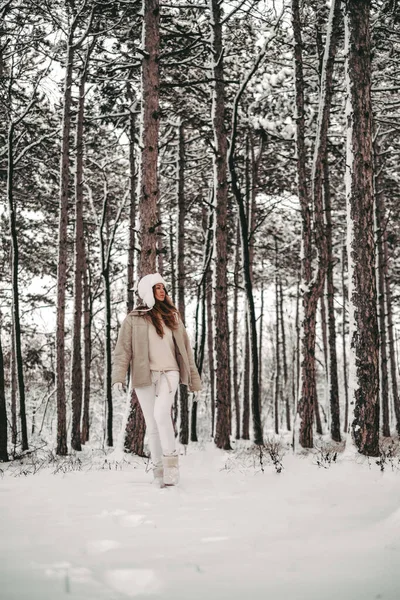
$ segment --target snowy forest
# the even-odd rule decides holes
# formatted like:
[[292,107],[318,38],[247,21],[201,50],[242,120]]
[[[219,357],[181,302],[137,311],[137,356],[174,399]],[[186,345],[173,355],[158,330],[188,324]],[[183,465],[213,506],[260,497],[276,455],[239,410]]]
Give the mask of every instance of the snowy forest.
[[[175,523],[174,502],[198,515],[200,486],[189,478],[199,469],[207,507],[220,513],[204,513],[208,554],[192,540],[198,571],[170,571],[187,540],[181,527],[168,565],[153,572],[145,563],[157,538],[140,533],[154,521],[129,513],[129,506],[108,497],[94,509],[103,514],[102,527],[108,518],[149,541],[138,567],[121,566],[123,553],[108,538],[88,543],[85,568],[79,569],[71,552],[52,566],[50,549],[40,559],[48,577],[24,587],[3,543],[0,579],[9,600],[60,598],[68,593],[77,598],[114,599],[152,594],[164,598],[242,598],[242,589],[260,599],[270,590],[275,600],[288,597],[291,587],[264,582],[262,559],[281,572],[280,556],[297,583],[315,581],[296,595],[295,600],[321,598],[319,586],[330,582],[332,571],[317,557],[328,530],[315,497],[314,516],[305,512],[307,485],[322,497],[327,484],[335,507],[335,485],[348,486],[348,514],[335,515],[337,527],[357,516],[374,528],[377,547],[347,533],[332,545],[331,567],[362,550],[359,559],[323,598],[399,600],[400,587],[393,543],[380,578],[375,578],[389,535],[399,534],[400,402],[398,386],[400,359],[399,155],[400,151],[400,7],[397,0],[4,0],[0,2],[0,486],[10,474],[9,503],[18,496],[22,513],[47,502],[28,476],[91,472],[87,482],[102,497],[105,476],[117,489],[120,474],[126,501],[128,473],[143,470],[148,454],[144,419],[134,389],[121,398],[111,386],[113,352],[123,318],[139,303],[135,287],[140,276],[160,272],[187,328],[202,381],[202,392],[191,393],[181,384],[171,413],[182,460],[182,488],[160,492],[153,508]],[[246,571],[231,548],[232,566],[219,564],[222,580],[213,562],[236,525],[233,515],[249,509],[242,495],[233,509],[230,504],[245,484],[256,516],[238,525],[238,537],[256,545],[266,499],[277,476],[287,483],[268,508],[277,512],[291,507],[293,488],[299,493],[299,537],[313,528],[317,512],[322,533],[308,567],[295,543],[288,558],[279,548],[276,555],[254,551],[257,577]],[[60,503],[83,482],[43,479],[45,489]],[[115,551],[117,557],[98,586],[95,563]],[[188,596],[179,580],[193,586],[202,571],[207,574]],[[374,518],[381,511],[391,516],[378,531]],[[14,559],[25,552],[22,538],[14,543]],[[358,483],[368,501],[361,517]],[[134,500],[145,507],[147,494],[141,487]],[[230,533],[215,533],[225,518]],[[348,548],[340,558],[335,554],[338,544]],[[333,480],[320,477],[337,469]],[[1,515],[11,512],[4,499]],[[280,532],[279,517],[271,539]],[[89,486],[81,498],[91,498]],[[319,578],[311,568],[319,564]]]
[[[295,431],[293,443],[311,449],[316,435],[328,434],[337,443],[350,431],[360,453],[379,456],[379,439],[400,433],[397,308],[398,98],[397,75],[398,13],[394,2],[354,3],[344,15],[340,2],[274,3],[260,2],[172,4],[86,1],[61,3],[7,2],[2,6],[1,99],[2,246],[1,311],[2,365],[1,458],[7,461],[7,439],[18,454],[43,439],[62,455],[94,438],[111,447],[116,436],[111,381],[112,353],[121,319],[135,304],[133,287],[138,276],[158,270],[169,283],[169,291],[191,333],[197,365],[203,379],[203,392],[191,398],[183,391],[174,406],[174,419],[181,444],[213,437],[218,448],[230,449],[232,439],[250,439],[262,445],[266,434]],[[124,447],[143,455],[144,429],[140,408],[133,401]]]

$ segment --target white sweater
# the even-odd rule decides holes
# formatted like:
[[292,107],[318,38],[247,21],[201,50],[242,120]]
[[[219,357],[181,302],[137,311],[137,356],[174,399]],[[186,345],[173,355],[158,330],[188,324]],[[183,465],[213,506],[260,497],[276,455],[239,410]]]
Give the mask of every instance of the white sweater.
[[179,371],[179,367],[175,355],[175,347],[173,337],[172,330],[163,324],[164,335],[162,339],[157,333],[157,330],[151,322],[149,322],[148,332],[149,344],[149,351],[150,371],[170,371],[175,370]]

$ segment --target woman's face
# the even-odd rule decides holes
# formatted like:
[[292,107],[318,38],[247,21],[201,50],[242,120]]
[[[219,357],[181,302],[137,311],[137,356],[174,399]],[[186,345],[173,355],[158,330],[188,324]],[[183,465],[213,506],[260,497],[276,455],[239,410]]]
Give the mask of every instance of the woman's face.
[[155,299],[161,302],[165,300],[166,292],[164,286],[162,283],[158,283],[153,287],[153,291]]

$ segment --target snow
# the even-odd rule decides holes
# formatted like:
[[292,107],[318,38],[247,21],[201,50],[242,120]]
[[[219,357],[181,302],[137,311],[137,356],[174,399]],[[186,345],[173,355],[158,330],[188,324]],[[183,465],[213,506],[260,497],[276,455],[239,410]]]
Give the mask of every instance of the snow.
[[126,455],[124,462],[111,462],[103,455],[93,459],[86,447],[80,462],[68,457],[31,475],[29,465],[2,465],[4,473],[0,485],[0,597],[5,600],[56,600],[67,597],[78,600],[111,600],[154,597],[167,600],[242,599],[347,600],[398,599],[400,595],[400,466],[398,459],[386,464],[383,473],[374,459],[340,455],[336,461],[324,459],[324,451],[294,456],[288,448],[282,458],[283,470],[279,475],[266,454],[262,471],[257,452],[245,448],[229,453],[217,450],[212,444],[197,447],[194,443],[181,458],[181,484],[175,488],[158,489],[151,484],[151,476],[141,458]]

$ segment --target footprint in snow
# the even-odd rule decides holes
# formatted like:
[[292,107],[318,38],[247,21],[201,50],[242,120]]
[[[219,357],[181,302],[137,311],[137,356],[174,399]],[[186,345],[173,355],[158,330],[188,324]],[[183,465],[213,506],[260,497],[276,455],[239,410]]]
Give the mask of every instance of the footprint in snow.
[[50,579],[64,579],[69,586],[69,582],[78,583],[83,583],[92,581],[92,574],[90,569],[83,567],[73,567],[68,561],[63,561],[47,564],[34,564],[34,567],[44,571],[45,576]]
[[137,514],[126,514],[128,515],[124,515],[121,519],[122,524],[127,526],[134,527],[138,526],[144,522],[146,518],[145,515]]
[[121,544],[117,541],[104,539],[106,540],[92,540],[87,543],[87,549],[89,554],[100,554],[121,547]]
[[102,517],[115,516],[117,517],[125,515],[129,512],[123,509],[116,509],[112,511],[104,510],[97,516]]
[[161,582],[154,571],[150,569],[118,569],[114,570],[110,570],[105,572],[105,580],[108,586],[117,591],[130,597],[138,596],[143,594],[147,595],[156,594],[160,592],[162,588]]
[[146,521],[146,516],[142,514],[128,513],[128,511],[121,509],[117,509],[112,511],[104,510],[98,516],[102,518],[111,517],[117,518],[118,522],[123,526],[134,527],[138,526]]

